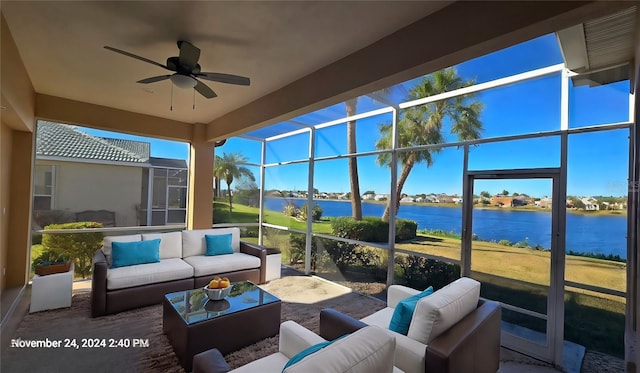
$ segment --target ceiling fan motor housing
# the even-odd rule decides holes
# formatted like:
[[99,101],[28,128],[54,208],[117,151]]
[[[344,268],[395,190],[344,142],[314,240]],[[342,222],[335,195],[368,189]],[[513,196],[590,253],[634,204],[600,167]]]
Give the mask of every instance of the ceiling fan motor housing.
[[201,69],[200,65],[198,64],[194,67],[190,69],[187,67],[180,64],[178,55],[167,59],[166,65],[170,70],[175,71],[180,74],[195,74],[200,73]]

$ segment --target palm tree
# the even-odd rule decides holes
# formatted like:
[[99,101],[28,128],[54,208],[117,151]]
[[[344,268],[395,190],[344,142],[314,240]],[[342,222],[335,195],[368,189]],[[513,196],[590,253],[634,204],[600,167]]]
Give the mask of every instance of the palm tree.
[[[349,157],[348,161],[350,185],[350,197],[352,208],[352,218],[355,220],[362,220],[362,204],[359,186],[359,177],[356,157]],[[354,154],[357,152],[356,143],[356,120],[347,121],[347,148],[348,154]],[[345,101],[346,115],[349,117],[357,114],[357,107],[358,97]],[[374,95],[378,95],[383,98],[390,95],[390,88],[387,88],[374,92]],[[372,97],[375,102],[376,99]]]
[[232,196],[230,187],[235,178],[246,177],[252,181],[256,181],[252,172],[247,168],[241,165],[242,163],[246,163],[248,159],[240,153],[232,153],[228,154],[224,153],[222,157],[216,156],[214,167],[214,174],[217,178],[225,180],[227,187],[227,193],[229,201],[229,212],[232,213]]
[[[445,142],[442,130],[444,119],[449,118],[452,124],[450,132],[457,136],[459,140],[470,140],[479,138],[482,130],[482,124],[479,119],[480,113],[483,107],[482,103],[473,100],[473,94],[468,94],[434,102],[407,109],[397,123],[397,134],[399,147],[404,148],[433,144],[441,144]],[[435,95],[472,85],[473,81],[464,81],[457,74],[455,68],[447,68],[424,77],[420,83],[411,89],[408,99],[412,100]],[[401,152],[398,156],[398,160],[401,166],[401,172],[397,182],[396,195],[396,214],[399,209],[402,189],[411,171],[415,165],[424,162],[429,168],[433,163],[433,155],[442,149],[437,148],[424,150]],[[384,124],[380,126],[381,137],[376,144],[377,149],[390,149],[392,140],[392,124]],[[377,164],[391,167],[391,153],[378,154]],[[391,201],[389,200],[382,217],[383,220],[388,221]]]
[[[350,185],[350,197],[352,209],[352,218],[355,220],[362,220],[362,212],[361,199],[359,187],[359,178],[357,164],[357,157],[349,157],[348,161]],[[352,154],[356,153],[356,120],[347,121],[347,139],[348,153]],[[347,116],[351,116],[356,114],[357,98],[356,98],[345,101],[346,111]]]

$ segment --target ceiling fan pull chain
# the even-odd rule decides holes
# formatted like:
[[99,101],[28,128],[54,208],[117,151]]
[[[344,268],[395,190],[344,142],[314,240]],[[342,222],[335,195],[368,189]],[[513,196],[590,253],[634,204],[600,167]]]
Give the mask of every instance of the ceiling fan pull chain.
[[171,91],[170,106],[170,111],[172,111],[172,107],[173,91],[173,84],[171,84]]
[[195,87],[193,90],[193,103],[192,110],[195,110]]

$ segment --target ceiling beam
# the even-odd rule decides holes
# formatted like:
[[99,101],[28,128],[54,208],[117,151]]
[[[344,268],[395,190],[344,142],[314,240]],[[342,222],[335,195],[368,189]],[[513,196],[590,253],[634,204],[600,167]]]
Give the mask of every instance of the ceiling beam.
[[193,124],[112,108],[43,94],[36,94],[36,118],[45,120],[94,128],[103,130],[119,132],[142,136],[153,137],[176,141],[190,142],[193,138]]
[[207,133],[209,140],[217,140],[239,134],[288,119],[405,81],[524,41],[568,27],[603,14],[611,13],[629,6],[629,2],[562,1],[491,2],[459,1],[369,45],[282,88],[264,96],[209,123]]

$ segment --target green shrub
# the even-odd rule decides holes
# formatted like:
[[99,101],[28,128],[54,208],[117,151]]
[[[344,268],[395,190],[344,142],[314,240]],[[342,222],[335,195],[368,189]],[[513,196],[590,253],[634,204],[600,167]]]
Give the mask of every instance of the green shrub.
[[425,289],[429,286],[433,286],[434,290],[439,289],[460,277],[460,267],[457,265],[413,255],[402,255],[396,257],[395,264],[399,271],[397,280],[401,284],[420,290]]
[[[290,233],[290,264],[294,264],[301,261],[304,262],[306,255],[306,235],[298,233]],[[327,259],[325,251],[318,250],[317,239],[312,239],[311,244],[311,261],[310,266],[312,271],[317,271],[318,268],[324,265]]]
[[499,245],[508,246],[512,246],[512,244],[509,240],[503,239],[499,241],[498,242]]
[[396,234],[395,238],[396,242],[404,241],[409,240],[416,238],[417,234],[417,228],[418,226],[416,221],[410,220],[400,219],[396,219]]
[[[319,205],[315,204],[314,204],[311,209],[312,213],[312,221],[319,221],[322,216],[323,211],[322,209]],[[308,210],[308,204],[304,204],[301,209],[297,211],[297,218],[301,220],[307,220]]]
[[342,274],[350,267],[359,264],[359,256],[356,250],[357,245],[347,243],[328,239],[319,238],[314,240],[322,251],[326,252],[331,260]]
[[359,221],[354,220],[350,217],[339,217],[331,220],[331,225],[333,234],[338,237],[368,242],[388,242],[388,223],[374,217],[366,217]]
[[[101,247],[103,239],[103,234],[99,232],[89,232],[87,233],[55,234],[43,234],[42,243],[44,250],[62,256],[67,256],[74,261],[75,269],[75,273],[85,278],[90,274],[94,252]],[[94,222],[79,222],[75,223],[53,224],[46,226],[44,230],[63,229],[102,228],[102,224]]]

